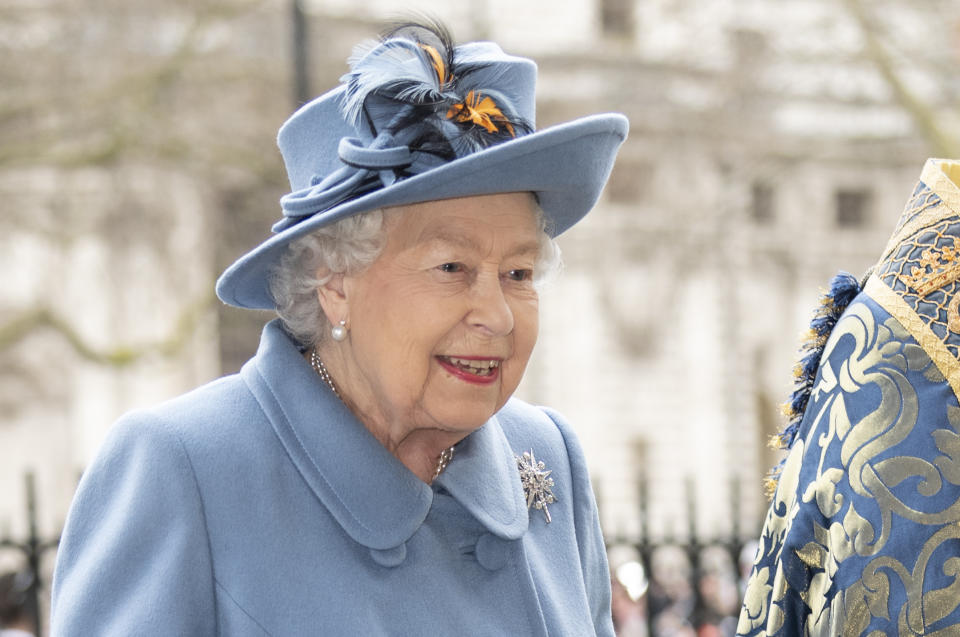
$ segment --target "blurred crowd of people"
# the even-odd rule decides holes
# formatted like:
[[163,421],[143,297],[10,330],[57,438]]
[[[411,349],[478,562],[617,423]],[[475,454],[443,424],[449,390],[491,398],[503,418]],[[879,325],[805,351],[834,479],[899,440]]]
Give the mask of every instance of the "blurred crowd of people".
[[698,568],[695,572],[685,547],[673,545],[659,546],[651,555],[648,573],[639,560],[618,558],[615,553],[611,555],[612,577],[612,609],[615,629],[619,637],[732,637],[735,633],[743,590],[752,565],[757,543],[751,542],[744,546],[735,565],[728,549],[720,546],[709,546],[700,551]]
[[34,578],[28,571],[17,571],[0,574],[0,637],[34,637],[35,631],[33,602],[30,593]]

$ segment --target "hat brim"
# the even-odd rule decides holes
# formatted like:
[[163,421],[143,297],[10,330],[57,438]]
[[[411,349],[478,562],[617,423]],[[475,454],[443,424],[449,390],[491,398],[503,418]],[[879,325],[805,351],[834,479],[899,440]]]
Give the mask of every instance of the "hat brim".
[[216,285],[216,293],[223,302],[242,308],[257,309],[275,309],[275,303],[269,292],[270,271],[289,242],[345,217],[376,209],[437,200],[497,193],[530,191],[536,194],[548,221],[548,231],[553,236],[559,235],[585,216],[596,203],[611,171],[617,150],[627,136],[628,120],[620,114],[601,114],[583,118],[549,128],[491,147],[335,206],[274,235],[240,258],[224,271]]

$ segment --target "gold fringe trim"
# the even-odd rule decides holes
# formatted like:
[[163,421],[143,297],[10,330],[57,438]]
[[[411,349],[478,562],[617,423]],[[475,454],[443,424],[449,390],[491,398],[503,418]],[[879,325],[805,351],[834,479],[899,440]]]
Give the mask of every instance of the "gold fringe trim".
[[763,482],[763,486],[764,494],[768,500],[771,501],[776,493],[776,490],[778,486],[778,480],[774,478],[765,478]]

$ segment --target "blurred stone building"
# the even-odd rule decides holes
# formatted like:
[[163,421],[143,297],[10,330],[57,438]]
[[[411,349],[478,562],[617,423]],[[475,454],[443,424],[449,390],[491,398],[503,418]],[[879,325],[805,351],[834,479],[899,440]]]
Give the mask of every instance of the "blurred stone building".
[[646,481],[648,525],[653,535],[685,535],[694,508],[696,525],[703,535],[723,536],[734,530],[731,509],[739,510],[739,532],[753,535],[767,504],[761,495],[760,478],[779,459],[766,443],[782,426],[778,405],[790,391],[795,352],[822,288],[841,269],[862,276],[885,244],[927,156],[955,152],[957,75],[942,66],[957,56],[957,19],[947,5],[870,4],[870,15],[858,20],[857,3],[811,2],[760,3],[596,2],[594,20],[580,20],[581,30],[594,29],[573,51],[563,35],[541,49],[541,124],[604,108],[628,113],[632,127],[601,206],[563,240],[568,269],[545,297],[541,343],[522,390],[530,400],[556,406],[575,423],[586,447],[600,496],[605,529],[610,536],[636,536],[640,479]]
[[[607,533],[631,537],[640,527],[638,484],[646,481],[648,526],[656,535],[685,534],[692,500],[698,526],[706,535],[730,533],[734,508],[742,534],[755,535],[763,511],[760,478],[777,459],[765,442],[780,426],[778,404],[790,389],[793,353],[821,288],[839,268],[861,275],[879,254],[927,155],[955,154],[959,1],[873,2],[862,16],[858,0],[709,3],[705,0],[598,0],[449,3],[407,2],[448,22],[458,40],[494,38],[510,52],[535,56],[540,66],[540,127],[602,110],[622,111],[631,118],[632,132],[598,209],[562,240],[567,271],[542,294],[542,336],[519,395],[564,412],[581,435],[598,491]],[[297,99],[291,3],[237,0],[153,3],[7,0],[0,2],[0,257],[4,265],[3,323],[0,327],[0,538],[25,536],[23,474],[32,470],[39,489],[41,534],[57,534],[75,483],[111,421],[131,407],[152,403],[238,368],[256,347],[259,328],[269,316],[221,307],[212,297],[212,283],[225,264],[262,239],[286,186],[273,136]],[[307,32],[304,70],[314,93],[335,85],[351,46],[397,13],[396,2],[316,0],[302,5]]]

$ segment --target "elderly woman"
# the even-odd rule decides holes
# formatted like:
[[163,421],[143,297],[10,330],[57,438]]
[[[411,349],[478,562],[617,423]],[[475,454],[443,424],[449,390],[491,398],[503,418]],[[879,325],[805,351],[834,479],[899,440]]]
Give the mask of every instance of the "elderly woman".
[[83,479],[67,521],[54,578],[52,629],[56,635],[439,635],[612,635],[607,561],[583,454],[571,429],[556,413],[513,399],[539,331],[536,281],[558,261],[552,238],[586,215],[598,197],[628,126],[621,115],[601,115],[534,132],[535,65],[485,42],[454,47],[442,28],[407,25],[356,51],[342,86],[302,107],[282,128],[278,138],[292,186],[273,236],[230,267],[217,283],[219,298],[238,307],[276,309],[281,317],[265,326],[259,350],[241,371],[165,404],[128,415],[115,426]]

